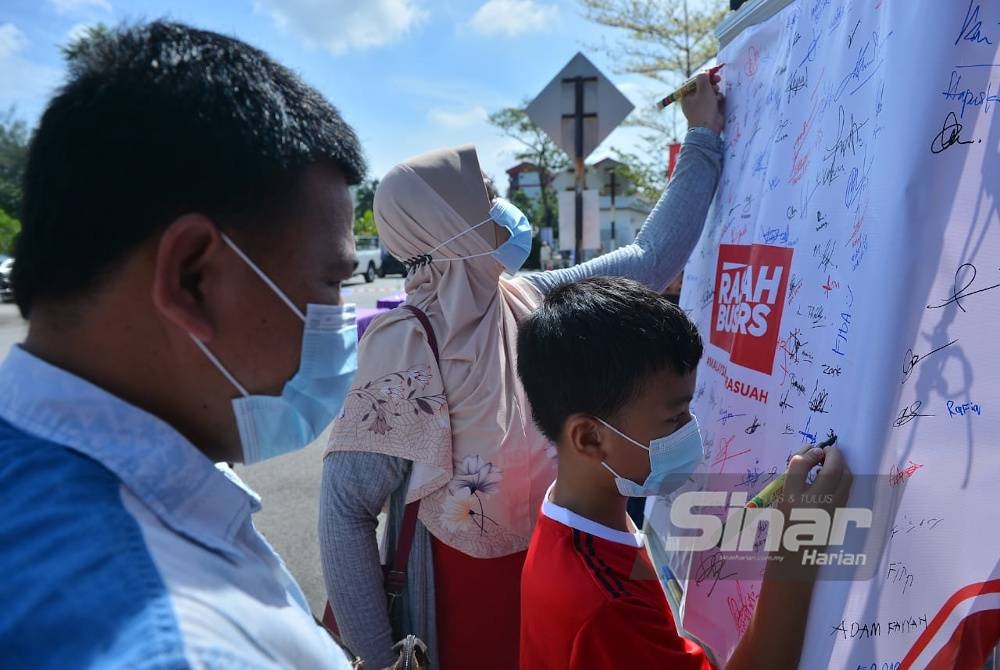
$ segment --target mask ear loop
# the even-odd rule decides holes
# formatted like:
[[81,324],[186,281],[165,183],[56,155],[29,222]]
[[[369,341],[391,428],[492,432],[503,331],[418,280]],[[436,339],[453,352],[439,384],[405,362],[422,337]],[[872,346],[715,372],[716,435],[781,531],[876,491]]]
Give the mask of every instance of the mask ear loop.
[[249,397],[249,393],[235,378],[226,368],[216,356],[209,350],[205,344],[193,335],[188,334],[194,342],[214,365],[240,393],[243,397]]
[[258,276],[303,322],[307,321],[304,315],[298,308],[276,284],[224,233],[220,232],[221,238]]
[[428,265],[433,262],[447,262],[467,260],[487,256],[493,254],[495,250],[458,258],[433,258],[432,254],[449,244],[455,240],[482,226],[493,221],[492,217],[487,219],[453,236],[426,253],[412,257],[403,261],[403,264],[407,271],[407,275],[411,274],[417,269]]
[[650,447],[642,444],[625,434],[599,417],[594,417],[606,427],[624,439],[641,448],[648,452],[650,451]]

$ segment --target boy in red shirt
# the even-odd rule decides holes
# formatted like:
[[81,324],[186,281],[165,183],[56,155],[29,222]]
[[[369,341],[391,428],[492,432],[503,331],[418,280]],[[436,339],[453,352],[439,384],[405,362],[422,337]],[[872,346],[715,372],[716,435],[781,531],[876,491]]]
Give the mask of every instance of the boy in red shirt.
[[[626,514],[628,496],[663,495],[681,486],[703,457],[698,421],[689,413],[703,344],[692,321],[667,299],[628,279],[592,278],[550,291],[543,306],[522,324],[518,341],[518,369],[540,430],[558,445],[558,477],[547,494],[522,573],[520,670],[647,668],[708,670],[711,666],[700,646],[680,636],[640,536]],[[798,664],[815,573],[788,560],[768,564],[754,618],[726,667],[730,670],[795,668]],[[785,493],[831,497],[842,505],[852,478],[838,450],[828,446],[791,459]],[[821,462],[825,465],[813,485],[806,485],[806,473]],[[777,573],[796,569],[795,579]]]

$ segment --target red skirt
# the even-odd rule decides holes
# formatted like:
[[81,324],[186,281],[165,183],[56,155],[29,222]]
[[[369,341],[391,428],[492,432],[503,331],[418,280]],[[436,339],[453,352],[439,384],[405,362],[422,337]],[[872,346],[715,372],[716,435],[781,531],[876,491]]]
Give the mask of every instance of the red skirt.
[[527,551],[493,559],[481,559],[470,557],[432,537],[438,655],[437,663],[440,670],[516,670],[519,659],[520,581]]

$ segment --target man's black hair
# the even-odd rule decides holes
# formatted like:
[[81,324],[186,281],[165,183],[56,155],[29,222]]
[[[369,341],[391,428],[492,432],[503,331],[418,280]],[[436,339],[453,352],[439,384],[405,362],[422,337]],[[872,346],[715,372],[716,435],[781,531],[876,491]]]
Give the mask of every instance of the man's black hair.
[[319,93],[261,51],[231,37],[166,21],[92,32],[74,47],[68,59],[69,80],[49,103],[31,143],[25,172],[22,231],[15,247],[14,293],[22,313],[27,317],[39,299],[73,297],[94,289],[125,260],[130,251],[181,214],[198,211],[229,227],[275,226],[275,215],[295,206],[301,169],[319,162],[337,167],[350,185],[360,183],[366,169],[360,144],[353,130]]
[[540,308],[522,323],[518,336],[518,371],[533,411],[534,419],[542,433],[552,441],[557,441],[567,418],[579,412],[610,420],[641,392],[652,375],[668,368],[680,376],[695,369],[703,353],[703,345],[695,325],[683,312],[664,297],[631,280],[621,278],[597,277],[564,285],[551,291]]

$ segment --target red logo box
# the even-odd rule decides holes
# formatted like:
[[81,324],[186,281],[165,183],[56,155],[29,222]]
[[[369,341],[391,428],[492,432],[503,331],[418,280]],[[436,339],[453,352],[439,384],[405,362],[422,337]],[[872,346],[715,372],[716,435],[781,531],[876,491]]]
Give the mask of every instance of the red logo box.
[[732,363],[770,375],[772,372],[790,272],[793,253],[791,248],[757,244],[753,245],[720,245],[713,303],[710,343],[729,352]]

